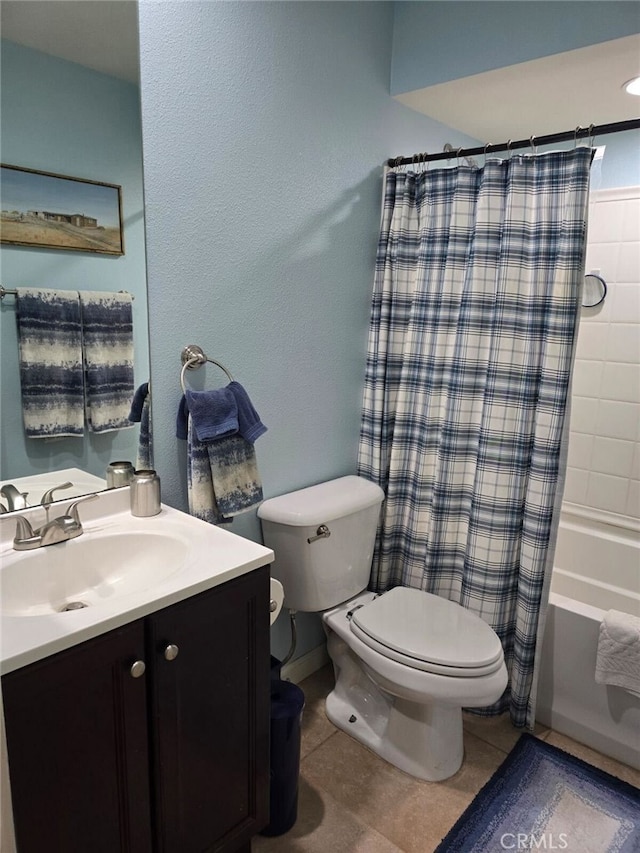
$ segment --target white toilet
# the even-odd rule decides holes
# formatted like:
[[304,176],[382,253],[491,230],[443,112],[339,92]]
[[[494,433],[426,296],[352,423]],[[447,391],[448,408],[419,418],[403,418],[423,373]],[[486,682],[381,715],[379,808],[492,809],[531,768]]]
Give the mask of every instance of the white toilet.
[[416,589],[397,587],[380,595],[367,592],[378,517],[384,494],[378,486],[358,476],[347,476],[264,501],[259,509],[265,544],[275,552],[272,575],[283,583],[285,594],[284,607],[298,611],[322,612],[328,651],[335,667],[336,685],[325,702],[328,719],[395,766],[412,775],[432,782],[447,779],[460,768],[463,757],[462,708],[489,706],[501,696],[508,682],[500,639],[486,622],[454,602]]

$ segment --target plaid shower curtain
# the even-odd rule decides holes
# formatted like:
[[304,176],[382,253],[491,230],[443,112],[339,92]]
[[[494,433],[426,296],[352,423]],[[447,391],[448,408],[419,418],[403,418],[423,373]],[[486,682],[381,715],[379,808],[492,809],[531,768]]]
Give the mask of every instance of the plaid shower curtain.
[[387,174],[373,297],[358,464],[359,474],[379,484],[386,494],[376,545],[370,588],[380,592],[398,585],[416,587],[460,603],[487,621],[502,640],[510,683],[502,699],[484,713],[499,713],[509,708],[514,725],[534,724],[533,680],[536,643],[543,625],[565,467],[563,434],[568,423],[567,408],[584,265],[591,148],[578,149],[487,161],[483,168],[465,166],[421,172],[392,171]]

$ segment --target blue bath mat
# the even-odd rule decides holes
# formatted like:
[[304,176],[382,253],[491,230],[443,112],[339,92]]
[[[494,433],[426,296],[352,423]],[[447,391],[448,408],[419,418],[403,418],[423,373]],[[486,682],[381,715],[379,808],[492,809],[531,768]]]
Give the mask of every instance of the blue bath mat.
[[529,734],[523,734],[512,751],[437,848],[436,853],[503,853],[507,851],[553,850],[580,853],[638,853],[640,849],[640,790]]

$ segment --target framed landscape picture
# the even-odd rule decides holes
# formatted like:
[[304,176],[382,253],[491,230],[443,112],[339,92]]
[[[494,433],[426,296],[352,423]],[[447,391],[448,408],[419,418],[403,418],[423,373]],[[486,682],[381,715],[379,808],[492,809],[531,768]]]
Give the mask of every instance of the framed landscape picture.
[[121,186],[4,164],[0,164],[0,195],[1,201],[0,242],[15,245],[120,255],[124,255]]

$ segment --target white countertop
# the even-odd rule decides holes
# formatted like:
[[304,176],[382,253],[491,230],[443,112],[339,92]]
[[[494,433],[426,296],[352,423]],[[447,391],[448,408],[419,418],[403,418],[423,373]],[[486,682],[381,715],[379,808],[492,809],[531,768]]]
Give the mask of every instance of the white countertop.
[[[7,484],[12,484],[22,493],[27,493],[27,507],[33,507],[39,505],[45,492],[66,482],[72,482],[71,488],[56,492],[54,501],[67,500],[93,492],[105,491],[107,484],[106,479],[98,477],[76,467],[72,467],[45,474],[36,474],[23,477],[0,481],[0,488]],[[8,502],[3,499],[4,504]]]
[[[158,583],[136,591],[106,599],[80,610],[33,615],[8,615],[2,611],[2,565],[12,561],[17,553],[12,546],[15,529],[15,513],[0,515],[0,674],[4,674],[99,635],[272,562],[274,554],[271,550],[220,527],[211,525],[164,505],[160,513],[152,518],[137,519],[131,516],[129,508],[129,488],[125,487],[101,493],[97,499],[80,506],[80,516],[84,530],[82,536],[70,542],[48,546],[44,549],[68,547],[93,533],[103,536],[124,531],[135,535],[139,532],[142,548],[145,534],[155,531],[168,535],[173,530],[188,541],[188,553],[179,571],[161,578]],[[21,513],[29,518],[35,528],[44,522],[44,512],[40,507]],[[62,513],[68,502],[61,502],[52,507],[52,517]]]

